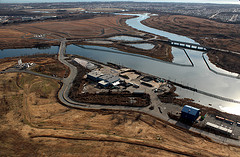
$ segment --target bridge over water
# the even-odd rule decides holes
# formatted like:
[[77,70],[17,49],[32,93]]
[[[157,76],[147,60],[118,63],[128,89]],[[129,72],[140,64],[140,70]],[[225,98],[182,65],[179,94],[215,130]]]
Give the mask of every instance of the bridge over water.
[[185,42],[177,41],[170,40],[168,41],[170,45],[175,46],[187,48],[192,49],[203,51],[205,51],[209,48],[200,45],[198,44],[189,43]]

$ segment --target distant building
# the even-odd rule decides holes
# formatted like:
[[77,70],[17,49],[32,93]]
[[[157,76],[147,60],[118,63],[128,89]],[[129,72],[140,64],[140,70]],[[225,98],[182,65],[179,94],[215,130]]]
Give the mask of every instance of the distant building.
[[18,60],[18,65],[21,66],[23,64],[21,59]]
[[29,68],[29,67],[34,65],[34,63],[23,63],[21,59],[18,60],[18,65],[17,63],[16,68],[22,69],[26,69]]
[[181,119],[185,121],[193,123],[199,116],[200,112],[200,109],[192,107],[192,106],[185,105],[182,110],[181,113]]

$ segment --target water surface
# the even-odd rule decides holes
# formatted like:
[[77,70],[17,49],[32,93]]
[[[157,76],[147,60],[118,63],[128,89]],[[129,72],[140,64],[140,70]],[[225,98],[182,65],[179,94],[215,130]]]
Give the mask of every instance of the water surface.
[[[79,47],[74,45],[67,46],[67,54],[75,54],[96,60],[104,63],[111,62],[121,65],[144,72],[153,75],[160,77],[192,87],[196,88],[200,90],[220,96],[240,101],[240,93],[239,89],[240,85],[240,80],[235,78],[229,77],[224,76],[216,74],[209,70],[207,66],[202,57],[202,52],[198,51],[188,50],[186,51],[194,64],[194,66],[192,66],[182,50],[178,48],[173,48],[174,53],[181,53],[180,58],[179,55],[177,61],[181,61],[182,65],[166,62],[141,55],[131,54],[114,49],[98,46],[83,46]],[[224,101],[187,90],[182,89],[178,88],[177,93],[182,97],[186,97],[194,99],[204,105],[212,104],[213,107],[219,109],[224,109],[224,107],[229,107],[229,105],[235,106],[237,104]],[[217,67],[209,62],[210,66],[216,69],[220,70],[225,73],[232,74]]]
[[155,45],[148,43],[143,43],[139,44],[127,44],[127,45],[137,48],[145,50],[150,50],[154,48],[155,46]]
[[160,30],[149,27],[142,24],[141,25],[141,21],[142,21],[150,17],[150,14],[146,13],[147,14],[121,14],[124,15],[129,15],[138,16],[138,17],[130,19],[127,20],[126,23],[127,24],[132,27],[141,31],[142,31],[165,37],[166,37],[171,40],[180,41],[191,43],[198,44],[198,43],[194,41],[194,40],[184,36],[175,34]]
[[25,56],[28,55],[39,54],[43,53],[50,54],[57,54],[58,52],[59,46],[52,46],[46,49],[32,48],[13,49],[8,49],[0,50],[0,58],[11,57]]
[[143,39],[138,37],[126,36],[122,36],[124,35],[120,36],[116,36],[108,38],[108,39],[113,40],[126,41],[142,41]]

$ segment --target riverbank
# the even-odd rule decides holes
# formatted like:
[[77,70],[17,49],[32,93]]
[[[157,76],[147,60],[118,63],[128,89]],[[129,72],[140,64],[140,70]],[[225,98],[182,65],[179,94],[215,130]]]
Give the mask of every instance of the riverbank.
[[240,121],[240,116],[220,111],[209,106],[209,107],[202,105],[196,102],[194,102],[194,100],[186,98],[178,98],[178,96],[174,91],[162,95],[158,95],[159,98],[162,102],[167,103],[174,104],[183,107],[185,105],[187,105],[195,107],[201,110],[203,116],[207,113],[215,117],[216,116],[224,117],[228,119],[230,119],[236,122]]
[[[33,93],[46,92],[55,93],[45,89],[40,91],[32,90],[39,85],[44,86],[44,82],[40,82],[40,78],[25,79],[30,77],[26,74],[23,74],[20,79],[15,79],[13,75],[8,78],[8,74],[4,74],[4,78],[3,82],[9,82],[11,85],[15,81],[20,82],[21,90],[25,91],[26,96],[23,100],[27,99],[27,104],[23,104],[23,110],[20,109],[16,110],[15,109],[4,112],[3,124],[5,129],[1,130],[1,131],[5,136],[5,140],[11,138],[12,136],[5,135],[6,130],[13,132],[17,127],[17,132],[15,132],[16,138],[24,139],[24,144],[26,144],[32,140],[33,145],[31,146],[35,147],[35,142],[38,143],[38,153],[48,154],[49,149],[43,148],[54,143],[63,138],[69,144],[73,144],[71,139],[95,140],[96,143],[100,142],[99,138],[103,139],[107,135],[116,142],[127,142],[129,145],[129,138],[132,138],[130,145],[131,144],[139,143],[138,139],[146,139],[140,144],[144,147],[152,147],[157,150],[163,146],[169,145],[169,147],[164,147],[164,150],[179,154],[184,154],[191,155],[196,154],[195,151],[199,152],[204,149],[204,153],[201,153],[200,156],[209,154],[216,155],[223,151],[225,155],[227,152],[225,149],[226,146],[212,142],[210,139],[188,131],[176,128],[168,123],[148,115],[129,111],[107,111],[103,110],[95,111],[85,111],[67,108],[59,104],[54,102],[56,98],[50,97],[42,97],[36,94],[37,98],[34,97]],[[216,147],[214,151],[201,147],[204,145],[198,145],[199,141],[203,140],[209,146]],[[19,114],[12,114],[17,111],[21,116],[25,117],[23,121],[19,118]],[[237,147],[227,146],[232,148],[231,153],[233,149],[237,152]],[[25,88],[30,88],[29,91],[33,94],[30,95]],[[45,82],[47,87],[49,87],[50,81]],[[15,144],[10,142],[4,142],[10,145]],[[215,151],[219,146],[222,150]],[[4,99],[7,104],[10,99]],[[5,79],[9,79],[12,81],[4,81]],[[181,139],[177,138],[181,133]],[[9,149],[5,149],[5,152],[9,152]],[[122,140],[117,139],[120,135]],[[187,150],[186,145],[191,147]],[[60,142],[58,146],[63,146]],[[83,133],[79,135],[79,132],[85,132]],[[106,130],[110,130],[106,134]],[[48,140],[44,141],[46,137]],[[53,132],[55,136],[52,136]],[[29,152],[33,152],[31,149]],[[23,153],[20,150],[19,153]],[[10,120],[11,124],[8,123]]]
[[102,15],[97,15],[94,17],[89,19],[73,20],[69,21],[68,19],[57,21],[55,20],[43,22],[39,22],[24,24],[19,24],[8,26],[0,26],[0,49],[14,48],[33,47],[39,43],[49,44],[52,45],[56,42],[50,40],[57,40],[60,38],[69,38],[73,39],[78,38],[86,39],[84,38],[101,37],[106,35],[115,34],[130,33],[135,33],[135,31],[129,27],[127,29],[125,28],[126,24],[124,23],[124,19],[129,18],[129,16]]
[[[206,114],[213,117],[219,116],[224,117],[228,119],[230,119],[236,122],[240,121],[240,116],[228,113],[215,109],[210,106],[205,106],[196,102],[195,103],[193,99],[183,98],[184,99],[178,98],[178,94],[175,94],[176,87],[173,85],[175,84],[170,81],[166,81],[169,82],[165,85],[163,84],[158,87],[158,86],[150,88],[152,90],[148,90],[146,89],[150,87],[144,87],[144,93],[147,91],[152,91],[157,88],[159,89],[156,92],[152,93],[146,93],[151,95],[153,94],[157,94],[159,99],[164,103],[168,103],[167,108],[171,108],[166,110],[172,111],[171,110],[175,108],[170,106],[177,105],[181,107],[185,105],[189,105],[200,109],[203,117]],[[88,103],[93,103],[98,104],[94,101],[92,101],[97,93],[98,96],[101,95],[104,97],[107,93],[107,91],[111,94],[113,90],[113,95],[123,90],[125,91],[129,89],[129,88],[106,88],[106,89],[98,87],[94,82],[88,80],[83,76],[87,74],[87,70],[81,66],[80,66],[76,64],[74,65],[78,67],[79,74],[78,72],[77,78],[74,80],[74,84],[70,92],[70,97],[74,100],[76,99],[79,102],[82,102],[81,99],[77,99],[76,98],[80,96],[81,98],[81,93],[85,93],[83,95],[84,97],[88,96]],[[116,71],[122,69],[128,69],[128,71],[133,71],[138,75],[134,76],[141,80],[146,77],[148,81],[150,80],[154,80],[153,82],[160,80],[158,77],[138,71],[134,70],[115,64],[109,63],[111,64],[103,64],[98,62],[97,65],[101,67],[106,66],[111,68],[113,69],[109,71]],[[163,87],[166,86],[171,86],[170,90],[165,90]],[[136,79],[134,79],[128,81],[133,82],[139,84]],[[90,61],[93,63],[96,61],[92,60]],[[134,91],[134,88],[131,90],[131,87],[130,90],[131,91]],[[100,103],[101,102],[100,100],[99,104],[103,104],[105,103]],[[159,94],[159,90],[160,92],[162,94]],[[78,56],[73,56],[76,57],[80,57]],[[128,101],[126,101],[127,103],[128,105]],[[142,104],[144,107],[144,102],[143,104]],[[152,104],[153,106],[156,104]],[[175,112],[177,111],[173,111],[171,112]],[[182,87],[177,87],[180,88]],[[102,92],[103,94],[100,93]]]
[[[232,24],[220,23],[213,21],[194,17],[179,15],[163,15],[159,14],[158,16],[153,16],[141,22],[144,24],[151,27],[169,32],[174,33],[181,35],[186,36],[193,39],[199,43],[206,46],[222,49],[233,51],[237,51],[240,49],[239,44],[240,39],[239,32],[239,26]],[[240,61],[240,57],[235,56],[230,54],[221,52],[217,53],[210,51],[209,56],[211,62],[219,67],[229,71],[234,72],[240,73],[240,68],[235,67]],[[218,57],[220,59],[215,59]]]
[[226,52],[226,53],[218,51],[210,51],[206,54],[208,55],[210,61],[218,67],[226,70],[232,72],[240,74],[240,55],[231,54]]
[[[126,41],[110,41],[108,38],[112,37],[125,35],[126,36],[133,37],[133,35],[129,34],[117,34],[119,35],[107,36],[104,38],[99,38],[91,39],[90,41],[86,41],[80,42],[79,41],[75,42],[70,42],[71,44],[80,45],[100,46],[112,48],[115,48],[121,51],[129,53],[138,54],[142,55],[147,56],[165,61],[172,62],[174,57],[173,58],[172,51],[172,47],[169,45],[161,42],[151,41],[137,41],[132,45],[137,44],[148,44],[153,45],[153,48],[145,50],[141,48],[139,48],[132,46]],[[140,35],[134,35],[134,37],[145,38],[148,40],[152,38],[153,36],[149,34],[144,34]]]
[[[0,85],[0,95],[2,96],[0,110],[0,121],[1,125],[0,130],[1,155],[6,156],[17,154],[21,156],[31,155],[34,156],[93,156],[97,154],[101,156],[180,156],[178,155],[187,156],[237,156],[240,151],[239,147],[215,143],[204,135],[180,128],[168,122],[156,117],[163,117],[162,112],[166,113],[159,100],[156,96],[153,99],[154,108],[147,107],[142,110],[134,111],[123,111],[120,107],[116,107],[115,110],[106,110],[111,108],[94,109],[90,111],[91,107],[87,105],[85,109],[77,109],[65,106],[59,103],[60,99],[56,99],[59,91],[61,84],[56,80],[50,79],[23,73],[1,74]],[[76,73],[73,66],[69,66],[68,60],[63,57],[65,53],[65,41],[63,41],[59,50],[59,60],[70,67],[72,72]],[[63,84],[69,87],[72,83],[71,75],[68,79],[63,79]],[[43,71],[51,70],[47,64],[42,67]],[[146,88],[142,85],[148,92],[155,93],[151,88]],[[84,88],[84,82],[80,82],[80,88]],[[101,55],[109,60],[109,55]],[[137,59],[131,61],[131,63],[136,63]],[[213,136],[223,141],[221,137]],[[161,71],[157,65],[157,70]],[[168,103],[163,105],[170,106]],[[131,73],[130,76],[136,76]],[[151,68],[155,68],[151,64]],[[131,90],[135,90],[131,86]],[[62,71],[66,70],[63,67]]]
[[[134,16],[114,15],[99,15],[95,17],[90,19],[74,20],[71,21],[65,20],[56,21],[56,20],[44,22],[44,25],[40,22],[25,24],[21,24],[8,26],[4,26],[0,27],[0,32],[2,32],[0,35],[0,49],[8,49],[31,48],[44,48],[52,46],[59,45],[59,38],[66,38],[67,40],[86,39],[90,39],[90,40],[102,38],[106,38],[125,34],[129,36],[137,36],[145,38],[152,38],[153,36],[149,34],[138,31],[128,26],[125,21]],[[77,41],[71,42],[76,44],[93,45],[98,45],[108,47],[114,47],[126,52],[140,54],[160,59],[167,61],[172,61],[173,57],[171,53],[171,46],[158,42],[156,43],[150,42],[155,45],[153,49],[147,50],[137,48],[124,44],[118,42],[114,42],[111,44],[101,44],[101,42],[75,42]],[[58,27],[61,26],[61,29]],[[37,36],[41,35],[41,37]],[[7,36],[10,35],[11,37]]]

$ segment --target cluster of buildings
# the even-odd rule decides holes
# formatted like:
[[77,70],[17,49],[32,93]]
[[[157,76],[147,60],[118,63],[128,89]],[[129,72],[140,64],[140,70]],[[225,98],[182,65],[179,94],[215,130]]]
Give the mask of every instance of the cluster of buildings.
[[[140,82],[140,83],[148,87],[159,90],[158,88],[155,88],[155,84],[156,85],[162,84],[163,86],[167,86],[170,90],[169,84],[165,84],[166,80],[158,78],[154,78],[149,76],[142,77],[144,78],[138,77],[141,76],[132,71],[128,69],[123,69],[119,70],[119,71],[108,67],[100,68],[100,69],[95,65],[92,63],[88,61],[83,59],[76,58],[72,60],[77,63],[90,70],[91,70],[88,74],[87,72],[86,78],[93,81],[93,82],[97,83],[98,86],[105,88],[117,87],[118,85],[122,85],[126,87],[131,86],[136,87],[134,88],[139,88],[139,85],[136,84],[129,81],[136,81],[137,77]],[[200,115],[203,114],[200,109],[187,105],[186,105],[182,108],[180,116],[179,114],[178,116],[178,120],[188,124],[195,124],[204,129],[219,134],[232,137],[235,133],[234,129],[231,129],[231,127],[220,125],[216,122],[210,118],[206,118],[207,113],[205,116]],[[215,117],[231,125],[233,125],[234,121],[224,118],[217,116]],[[141,89],[139,90],[135,90],[134,89],[133,94],[141,95],[146,93],[146,91]],[[239,127],[240,123],[236,122]],[[160,90],[163,87],[159,86]]]
[[102,87],[116,86],[120,84],[120,80],[119,76],[110,74],[104,74],[100,71],[98,70],[94,70],[92,71],[87,74],[87,78],[94,81],[94,82],[98,82],[98,85]]
[[[197,108],[191,106],[185,105],[182,110],[181,113],[181,117],[180,117],[182,121],[187,122],[193,123],[199,119],[201,110]],[[205,128],[208,130],[209,130],[222,134],[229,136],[233,135],[233,130],[229,127],[228,127],[221,125],[215,124],[217,123],[207,121],[205,124]],[[231,125],[233,125],[234,121],[218,116],[216,116],[216,119],[223,121]],[[237,125],[238,127],[238,123],[237,121]]]
[[18,65],[17,63],[16,68],[21,69],[26,69],[34,65],[34,63],[23,63],[21,59],[18,60]]
[[89,70],[91,70],[92,71],[87,74],[87,78],[93,81],[98,83],[98,85],[105,88],[111,86],[116,86],[120,84],[120,79],[118,73],[104,72],[97,69],[97,66],[90,62],[86,60],[77,58],[74,58],[72,61],[80,65]]

